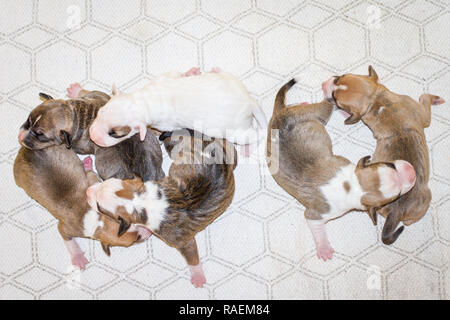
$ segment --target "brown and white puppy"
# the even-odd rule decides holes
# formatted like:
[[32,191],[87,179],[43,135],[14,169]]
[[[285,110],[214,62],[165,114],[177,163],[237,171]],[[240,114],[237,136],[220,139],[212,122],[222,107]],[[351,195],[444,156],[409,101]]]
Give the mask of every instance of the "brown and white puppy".
[[346,74],[342,76],[334,77],[322,84],[325,97],[331,101],[339,108],[349,113],[349,117],[345,120],[345,124],[353,124],[361,120],[368,126],[377,141],[376,151],[373,155],[373,161],[380,162],[388,162],[398,158],[407,161],[413,165],[416,171],[417,179],[415,186],[410,192],[396,201],[381,208],[373,209],[371,213],[375,221],[377,212],[387,219],[383,228],[382,241],[386,244],[393,244],[405,227],[396,228],[400,222],[407,226],[416,222],[422,218],[428,210],[432,195],[428,187],[429,173],[429,154],[425,136],[424,129],[430,125],[431,119],[431,105],[438,105],[445,102],[442,98],[428,94],[421,95],[418,102],[407,96],[395,94],[379,83],[378,76],[373,68],[369,66],[369,76]]
[[306,207],[305,216],[314,238],[318,257],[324,261],[332,258],[334,251],[328,240],[325,228],[325,224],[330,220],[338,218],[351,210],[366,210],[372,207],[377,207],[390,202],[409,191],[413,187],[415,180],[414,168],[408,162],[400,160],[394,160],[387,162],[369,163],[370,157],[362,158],[356,166],[345,158],[333,154],[331,140],[325,128],[334,108],[331,102],[325,101],[315,104],[286,107],[285,102],[286,91],[296,83],[295,78],[281,88],[276,97],[273,114],[269,124],[269,129],[267,143],[267,158],[269,169],[276,182],[286,191]]
[[76,99],[57,100],[45,94],[40,94],[44,102],[32,110],[28,118],[22,126],[18,137],[20,144],[32,150],[38,150],[52,146],[64,144],[79,154],[95,154],[96,168],[101,178],[106,179],[113,177],[124,179],[132,178],[136,175],[142,177],[144,181],[161,179],[164,175],[162,168],[162,154],[160,146],[154,134],[150,131],[142,143],[137,135],[112,148],[102,148],[94,144],[89,137],[89,128],[99,111],[110,98],[107,94],[97,91],[85,91],[79,85],[75,84],[68,89],[69,95]]
[[[138,241],[144,240],[150,234],[143,228],[133,228],[120,237],[117,236],[120,225],[114,220],[91,209],[87,201],[86,192],[89,185],[99,181],[97,176],[93,171],[85,172],[83,164],[74,152],[61,145],[38,150],[32,150],[22,147],[19,151],[14,164],[14,176],[16,184],[30,196],[44,207],[59,221],[58,230],[63,238],[71,257],[72,264],[83,270],[88,262],[76,241],[77,237],[94,239],[100,241],[105,252],[109,255],[111,246],[123,246],[127,247]],[[89,157],[85,162],[87,169],[92,169],[92,161]]]
[[233,171],[236,165],[237,157],[236,150],[232,144],[223,139],[214,139],[202,138],[200,133],[193,137],[184,130],[170,135],[164,133],[161,137],[164,142],[166,149],[174,161],[170,168],[169,175],[160,181],[143,183],[140,179],[128,180],[110,179],[92,186],[87,190],[88,200],[92,208],[117,219],[121,222],[121,233],[133,224],[144,226],[169,245],[179,250],[187,262],[191,272],[191,281],[195,287],[202,287],[206,281],[199,258],[195,239],[195,235],[207,227],[229,207],[233,198],[235,187]]

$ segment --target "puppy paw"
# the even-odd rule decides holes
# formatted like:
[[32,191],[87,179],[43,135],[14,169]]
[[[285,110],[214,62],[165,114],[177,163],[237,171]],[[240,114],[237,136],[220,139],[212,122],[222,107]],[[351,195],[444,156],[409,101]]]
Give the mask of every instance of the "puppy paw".
[[188,77],[191,76],[196,76],[201,74],[200,69],[195,67],[192,68],[186,72],[185,71],[184,76]]
[[67,89],[67,94],[69,98],[77,98],[82,89],[83,89],[79,83],[72,83]]
[[89,171],[93,171],[93,161],[91,157],[89,156],[85,158],[84,158],[82,162],[83,162],[83,166],[85,171],[87,172]]
[[84,270],[86,266],[89,262],[82,252],[81,254],[78,254],[72,257],[71,262],[72,260],[72,265],[81,270]]
[[323,260],[324,261],[331,260],[333,256],[334,250],[329,244],[323,244],[325,245],[320,245],[317,249],[317,256],[318,258]]

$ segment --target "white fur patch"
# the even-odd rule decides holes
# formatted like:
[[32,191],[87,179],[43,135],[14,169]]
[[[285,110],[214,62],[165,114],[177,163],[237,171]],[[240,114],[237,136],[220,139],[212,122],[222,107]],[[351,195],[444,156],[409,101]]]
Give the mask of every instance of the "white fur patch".
[[104,222],[99,219],[99,215],[96,211],[92,210],[89,210],[85,215],[83,219],[83,234],[87,237],[93,237],[98,227],[103,227],[103,223]]
[[336,86],[335,89],[336,90],[341,90],[345,91],[349,88],[345,85],[338,85],[340,86]]
[[378,114],[380,114],[385,108],[385,106],[381,106],[378,110]]
[[[361,202],[361,198],[364,193],[360,185],[357,177],[355,173],[355,166],[353,163],[341,168],[341,169],[327,184],[320,187],[321,191],[330,206],[330,212],[322,215],[324,220],[330,220],[338,217],[353,209],[358,209],[362,210],[365,209]],[[348,192],[344,187],[345,182],[349,183],[350,189]]]

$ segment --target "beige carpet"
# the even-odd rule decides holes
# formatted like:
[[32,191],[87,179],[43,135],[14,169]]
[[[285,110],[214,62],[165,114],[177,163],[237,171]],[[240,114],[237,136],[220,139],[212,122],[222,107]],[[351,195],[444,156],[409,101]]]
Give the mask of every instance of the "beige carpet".
[[[449,0],[405,1],[401,0],[379,1],[341,0],[335,1],[267,0],[191,0],[183,1],[129,0],[0,0],[0,176],[0,299],[172,299],[176,298],[193,299],[450,299],[450,115],[448,103],[433,108],[432,125],[426,132],[431,154],[431,173],[432,205],[422,221],[406,229],[394,246],[387,247],[380,243],[380,226],[375,229],[365,214],[352,213],[328,225],[330,241],[338,253],[331,262],[323,263],[316,258],[312,238],[303,217],[304,208],[277,186],[264,168],[253,165],[241,165],[235,170],[237,187],[233,204],[222,217],[197,237],[208,282],[204,289],[193,289],[185,263],[177,252],[156,239],[129,249],[113,249],[111,258],[105,257],[98,243],[86,240],[81,242],[90,261],[87,270],[81,273],[71,272],[69,256],[57,231],[55,219],[15,186],[12,173],[13,162],[18,149],[17,132],[31,109],[39,103],[38,92],[42,91],[57,97],[64,97],[67,84],[78,81],[90,88],[109,90],[114,81],[124,92],[139,88],[161,73],[172,70],[183,71],[198,65],[204,70],[218,66],[237,75],[242,79],[270,117],[275,93],[280,86],[296,74],[303,79],[290,94],[290,102],[321,100],[320,83],[332,75],[348,72],[366,73],[369,62],[374,65],[383,83],[393,90],[417,98],[424,92],[436,93],[450,102],[450,4]],[[373,152],[376,143],[364,125],[344,126],[342,115],[335,113],[328,127],[336,152],[354,161]]]

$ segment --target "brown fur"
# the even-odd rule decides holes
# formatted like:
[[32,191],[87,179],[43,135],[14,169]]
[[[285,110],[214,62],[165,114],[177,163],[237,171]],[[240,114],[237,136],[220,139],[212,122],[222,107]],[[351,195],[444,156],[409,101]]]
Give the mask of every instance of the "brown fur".
[[[41,94],[41,98],[46,99],[42,104],[33,109],[28,118],[20,129],[28,132],[22,143],[28,149],[36,150],[46,148],[51,146],[64,144],[79,154],[95,154],[96,169],[103,180],[113,177],[123,179],[132,178],[136,175],[140,176],[144,181],[161,179],[164,175],[162,168],[162,154],[160,146],[154,134],[149,129],[145,139],[142,143],[137,135],[111,148],[103,148],[96,145],[89,138],[89,127],[95,119],[99,110],[110,98],[107,94],[97,91],[90,91],[82,90],[78,99],[62,100],[56,100],[45,94]],[[122,135],[126,132],[126,128],[119,128]]]
[[[69,150],[64,146],[55,146],[33,151],[23,147],[19,151],[14,164],[14,177],[17,185],[24,190],[31,197],[48,210],[59,221],[58,229],[64,240],[70,240],[75,237],[86,237],[83,233],[83,217],[90,209],[86,197],[86,190],[88,186],[98,181],[98,177],[92,172],[85,173],[82,163],[73,151]],[[106,216],[98,215],[103,220],[104,226],[95,232],[93,239],[100,241],[104,246],[129,246],[139,240],[137,232],[129,232],[121,237],[117,237],[119,224]]]
[[431,117],[430,105],[444,103],[438,96],[422,95],[419,103],[407,96],[395,94],[382,85],[378,83],[378,76],[373,68],[369,66],[369,75],[365,76],[348,74],[338,78],[337,84],[347,86],[348,90],[338,90],[334,97],[338,106],[353,115],[346,120],[346,124],[352,124],[357,122],[361,119],[371,130],[377,142],[376,150],[373,156],[373,161],[383,162],[397,159],[406,160],[414,166],[416,173],[416,183],[412,190],[394,202],[378,209],[378,213],[387,218],[383,231],[383,242],[387,244],[393,243],[403,229],[396,229],[401,220],[404,225],[410,225],[420,220],[428,210],[431,199],[431,192],[428,187],[429,173],[429,154],[423,129],[430,125]]

